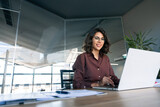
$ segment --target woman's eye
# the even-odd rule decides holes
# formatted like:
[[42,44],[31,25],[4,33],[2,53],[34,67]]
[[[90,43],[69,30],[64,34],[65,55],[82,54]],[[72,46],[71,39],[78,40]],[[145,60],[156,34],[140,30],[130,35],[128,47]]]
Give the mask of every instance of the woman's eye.
[[98,38],[100,37],[95,37],[96,40],[100,39]]

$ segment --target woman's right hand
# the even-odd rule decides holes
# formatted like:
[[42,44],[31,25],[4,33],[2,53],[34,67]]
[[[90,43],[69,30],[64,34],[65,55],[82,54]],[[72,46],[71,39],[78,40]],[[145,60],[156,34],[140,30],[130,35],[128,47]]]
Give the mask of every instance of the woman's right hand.
[[105,75],[101,81],[101,84],[99,85],[103,86],[107,84],[112,84],[110,85],[115,86],[113,80],[112,82],[111,76],[106,77]]

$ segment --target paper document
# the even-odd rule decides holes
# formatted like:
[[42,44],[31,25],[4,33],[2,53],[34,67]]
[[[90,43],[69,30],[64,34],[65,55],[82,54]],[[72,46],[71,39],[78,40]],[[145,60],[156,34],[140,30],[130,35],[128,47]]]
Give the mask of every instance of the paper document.
[[85,90],[73,90],[63,91],[63,93],[51,92],[41,92],[33,93],[13,94],[4,94],[0,95],[0,106],[3,105],[8,105],[15,104],[13,105],[22,104],[34,102],[41,101],[54,100],[66,98],[73,98],[78,97],[89,96],[94,95],[103,94],[103,92],[101,92],[89,90],[83,89]]
[[102,94],[105,92],[101,92],[89,90],[83,89],[85,90],[70,90],[66,91],[70,93],[68,94],[62,94],[54,93],[50,92],[45,94],[47,95],[48,93],[48,96],[54,96],[58,98],[72,98],[79,97],[88,96]]

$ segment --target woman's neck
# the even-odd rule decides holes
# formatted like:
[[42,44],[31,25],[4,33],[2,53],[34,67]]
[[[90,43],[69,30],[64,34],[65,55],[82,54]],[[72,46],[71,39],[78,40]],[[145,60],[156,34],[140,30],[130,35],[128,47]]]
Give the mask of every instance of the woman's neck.
[[99,56],[99,51],[95,50],[92,51],[92,52],[95,58],[98,60]]

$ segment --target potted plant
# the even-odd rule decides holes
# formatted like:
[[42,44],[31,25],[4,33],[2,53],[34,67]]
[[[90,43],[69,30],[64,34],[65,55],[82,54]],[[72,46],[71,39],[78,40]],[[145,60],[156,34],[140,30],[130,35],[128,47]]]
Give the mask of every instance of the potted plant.
[[152,45],[157,45],[154,43],[154,39],[152,38],[147,38],[147,34],[149,33],[145,34],[147,33],[138,32],[140,33],[137,33],[135,31],[134,36],[130,33],[130,35],[129,36],[125,35],[124,34],[124,39],[125,39],[129,47],[130,48],[134,48],[146,50],[150,50],[151,52],[152,48],[149,46]]

